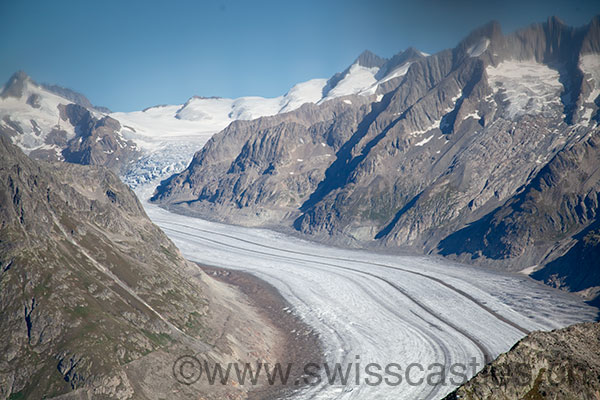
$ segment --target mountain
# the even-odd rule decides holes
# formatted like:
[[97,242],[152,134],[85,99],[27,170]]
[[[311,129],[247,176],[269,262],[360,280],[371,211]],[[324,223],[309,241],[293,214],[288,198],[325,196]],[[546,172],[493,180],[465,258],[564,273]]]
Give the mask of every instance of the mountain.
[[[323,101],[305,105],[292,112],[250,121],[236,121],[214,136],[196,153],[188,168],[161,183],[152,200],[172,210],[240,224],[294,230],[315,239],[349,245],[411,249],[514,270],[537,270],[535,277],[551,280],[542,270],[552,262],[579,248],[580,234],[596,222],[598,198],[597,148],[600,116],[600,17],[594,17],[587,26],[572,28],[553,17],[505,36],[494,21],[472,32],[454,48],[427,57],[412,48],[386,61],[366,53],[344,72],[332,78]],[[576,287],[589,296],[600,283],[596,273],[582,274],[595,278]],[[347,91],[346,95],[327,99],[330,92],[360,85],[369,89]],[[555,282],[565,281],[560,274]],[[562,273],[571,276],[571,270]]]
[[[151,223],[135,195],[112,173],[104,168],[32,160],[0,134],[0,315],[0,399],[78,398],[133,399],[188,398],[201,395],[211,399],[244,397],[248,389],[232,387],[209,387],[207,382],[191,386],[177,384],[172,375],[173,361],[182,354],[193,354],[211,362],[234,362],[249,354],[273,361],[272,346],[279,339],[266,326],[264,319],[232,289],[211,279],[195,266],[184,260],[178,250],[159,228]],[[247,334],[248,329],[264,332],[259,340]]]
[[595,400],[600,397],[600,361],[597,356],[600,352],[600,323],[584,323],[549,332],[535,332],[520,341],[509,351],[487,366],[468,382],[444,399],[447,400],[463,399],[468,400],[484,399],[488,400],[503,399],[568,399]]
[[[133,128],[135,132],[144,131],[152,126],[150,119],[161,120],[165,123],[169,120],[175,119],[179,121],[180,130],[186,130],[186,125],[189,130],[217,132],[223,129],[232,122],[238,120],[250,120],[292,111],[307,103],[319,104],[334,98],[355,94],[375,94],[379,85],[404,73],[409,63],[423,56],[414,49],[410,49],[401,60],[395,59],[392,63],[367,51],[363,52],[346,70],[328,79],[314,79],[296,84],[286,94],[273,98],[265,98],[256,96],[235,98],[207,97],[193,96],[184,105],[161,105],[130,113],[114,113],[113,116],[127,126]],[[164,132],[155,132],[159,135],[164,135]],[[153,135],[149,130],[148,135]]]
[[[449,235],[439,245],[440,254],[448,256],[453,255],[464,258],[480,257],[492,262],[509,263],[513,265],[548,265],[541,271],[535,272],[533,276],[555,286],[575,291],[587,291],[586,297],[595,298],[600,290],[600,271],[591,264],[595,258],[592,253],[598,250],[597,229],[600,222],[600,129],[593,129],[585,138],[563,148],[543,167],[519,193],[483,218]],[[566,249],[568,253],[556,260],[557,255],[563,254]]]
[[120,135],[121,127],[119,122],[94,108],[84,96],[73,91],[55,86],[39,85],[21,71],[13,75],[0,93],[0,133],[6,135],[32,158],[54,161],[64,161],[87,165],[100,165],[108,167],[117,172],[123,171],[128,162],[135,158],[138,152],[134,143],[126,140]]
[[403,74],[412,60],[424,57],[421,53],[411,48],[402,58],[387,61],[367,51],[357,58],[349,68],[329,79],[314,79],[294,85],[286,94],[273,98],[250,96],[235,99],[193,96],[186,103],[178,105],[161,105],[134,112],[112,112],[104,107],[93,106],[85,96],[75,91],[57,85],[37,84],[22,71],[15,73],[0,92],[0,131],[10,135],[13,142],[33,158],[64,161],[82,164],[107,166],[120,175],[127,184],[133,187],[153,181],[167,174],[180,171],[186,167],[196,150],[212,136],[235,120],[250,120],[290,112],[307,103],[319,104],[341,96],[354,94],[373,95],[378,87]]
[[297,109],[307,103],[321,104],[335,98],[354,94],[371,95],[377,91],[378,86],[396,77],[403,75],[410,62],[423,56],[411,48],[402,59],[386,60],[366,51],[357,58],[350,67],[328,79],[314,79],[296,84],[286,94],[272,98],[253,96],[232,99],[228,98],[192,96],[184,105],[162,105],[148,108],[144,110],[126,113],[114,113],[110,115],[121,122],[123,126],[122,135],[133,138],[160,138],[185,135],[189,137],[203,133],[215,134],[233,122],[239,120],[251,120],[286,113]]

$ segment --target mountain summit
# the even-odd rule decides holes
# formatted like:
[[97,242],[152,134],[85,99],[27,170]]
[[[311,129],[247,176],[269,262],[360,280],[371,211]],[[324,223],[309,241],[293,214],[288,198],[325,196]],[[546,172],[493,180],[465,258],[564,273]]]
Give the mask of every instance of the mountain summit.
[[356,60],[355,63],[361,66],[368,68],[381,68],[385,64],[387,60],[378,56],[370,51],[365,49],[359,56]]
[[25,83],[31,80],[27,74],[21,70],[13,74],[5,85],[0,93],[1,98],[13,97],[18,98],[22,96],[25,87]]
[[19,71],[11,77],[0,94],[0,133],[8,137],[32,158],[53,161],[65,161],[82,164],[106,166],[117,172],[122,172],[124,168],[137,154],[136,145],[120,136],[121,127],[120,123],[93,106],[85,96],[71,90],[56,86],[40,85],[35,82],[23,71]]
[[[246,123],[234,123],[213,138],[198,152],[186,170],[161,184],[153,199],[170,209],[252,226],[282,226],[325,241],[364,246],[408,247],[466,261],[500,266],[515,270],[540,270],[562,256],[596,220],[600,179],[592,166],[599,164],[597,150],[600,95],[600,35],[597,16],[587,26],[572,28],[553,18],[504,36],[495,21],[473,31],[454,48],[426,57],[411,48],[382,64],[380,59],[366,52],[352,66],[328,81],[327,101],[305,106],[291,113]],[[330,96],[372,78],[370,90],[349,92],[343,98]],[[576,287],[588,298],[594,298],[600,279]],[[541,272],[547,281],[566,288],[560,271],[554,280]]]

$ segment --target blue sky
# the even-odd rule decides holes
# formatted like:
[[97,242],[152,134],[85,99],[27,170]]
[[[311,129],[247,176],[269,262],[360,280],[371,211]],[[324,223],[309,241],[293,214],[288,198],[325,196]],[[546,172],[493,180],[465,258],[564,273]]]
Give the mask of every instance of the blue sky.
[[583,25],[600,12],[600,1],[580,0],[512,1],[441,1],[427,0],[410,2],[381,0],[359,1],[350,0],[248,1],[215,0],[211,1],[155,1],[151,0],[51,1],[0,0],[0,80],[4,82],[17,70],[22,69],[39,82],[56,83],[82,92],[94,103],[119,111],[130,111],[154,105],[184,103],[191,95],[236,97],[247,95],[276,96],[284,93],[295,83],[313,78],[326,78],[348,66],[365,48],[387,58],[410,45],[431,53],[453,46],[474,28],[493,19],[499,20],[505,33],[555,14],[570,25]]

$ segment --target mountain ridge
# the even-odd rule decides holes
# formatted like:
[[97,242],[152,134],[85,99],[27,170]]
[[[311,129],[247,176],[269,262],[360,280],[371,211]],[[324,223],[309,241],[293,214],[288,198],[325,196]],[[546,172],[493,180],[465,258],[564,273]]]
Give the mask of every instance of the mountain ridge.
[[[209,362],[239,362],[247,354],[274,362],[281,336],[245,297],[230,287],[214,281],[195,265],[185,260],[176,247],[159,228],[150,221],[135,194],[119,180],[115,174],[102,167],[38,161],[30,159],[0,134],[0,301],[2,312],[0,331],[4,339],[0,345],[0,398],[89,398],[157,400],[163,398],[185,399],[202,394],[206,399],[239,398],[247,396],[249,388],[231,387],[214,387],[204,382],[191,385],[177,384],[173,376],[172,365],[180,355],[191,354]],[[260,339],[239,331],[241,327],[261,332]]]
[[[182,105],[160,105],[133,112],[112,112],[102,107],[94,107],[81,93],[56,85],[38,84],[21,71],[14,74],[4,88],[4,96],[0,96],[0,130],[11,137],[14,143],[33,158],[107,166],[120,174],[129,185],[135,187],[153,180],[170,171],[176,172],[184,168],[195,151],[205,143],[208,138],[236,120],[250,120],[265,116],[281,114],[292,111],[307,103],[321,103],[337,98],[357,93],[366,96],[381,96],[379,86],[388,86],[405,73],[412,60],[423,57],[416,49],[408,49],[388,61],[367,51],[342,73],[334,75],[340,79],[334,84],[331,79],[314,79],[296,84],[283,95],[273,98],[250,96],[234,99],[218,97],[192,96]],[[76,125],[68,115],[84,115],[89,112],[89,118],[103,122],[87,123],[82,126]],[[94,129],[94,124],[105,127],[101,130]],[[359,59],[371,68],[360,65]],[[80,116],[77,121],[84,122]]]
[[[170,209],[231,223],[294,229],[307,237],[354,246],[413,247],[449,255],[460,248],[436,250],[445,238],[503,206],[522,191],[556,155],[598,136],[598,106],[595,101],[600,92],[600,78],[595,75],[600,33],[597,16],[587,26],[570,28],[553,17],[505,36],[495,21],[475,30],[452,49],[412,61],[400,77],[377,87],[375,101],[360,101],[360,96],[343,97],[315,106],[307,105],[289,114],[265,118],[248,124],[233,124],[212,138],[194,157],[188,168],[159,186],[152,200]],[[468,252],[460,260],[518,270],[562,256],[559,248],[550,257],[535,253],[533,245],[526,240],[527,264],[517,260],[487,259]],[[586,220],[580,227],[585,228],[592,220]],[[589,286],[600,286],[595,280]]]
[[103,165],[117,172],[123,171],[129,161],[135,158],[138,152],[134,143],[125,139],[120,135],[121,127],[120,123],[93,106],[84,96],[74,91],[57,86],[39,85],[23,71],[18,71],[9,80],[0,93],[0,133],[8,137],[32,158],[54,161],[64,161],[87,165]]
[[[473,224],[484,221],[518,196],[556,155],[595,135],[599,120],[600,16],[595,16],[585,27],[569,27],[554,16],[504,36],[499,23],[493,21],[469,33],[456,47],[428,56],[411,47],[386,60],[366,50],[346,69],[327,80],[313,80],[294,86],[286,95],[273,99],[252,98],[228,99],[192,96],[184,105],[153,107],[141,112],[100,114],[75,104],[59,105],[52,117],[68,122],[74,138],[50,130],[41,149],[32,151],[34,157],[111,166],[118,169],[132,186],[184,168],[185,158],[221,128],[200,152],[196,152],[187,170],[164,181],[153,199],[167,207],[231,222],[292,229],[310,237],[352,246],[409,247],[470,262],[508,268],[537,270],[579,247],[580,239],[572,239],[594,222],[588,219],[561,239],[559,247],[539,248],[539,239],[505,236],[497,232],[473,248],[472,241],[462,241],[458,232],[474,234]],[[0,129],[18,142],[28,121],[14,121],[8,113],[0,123]],[[491,237],[523,249],[523,256],[492,254]],[[23,97],[18,82],[28,80],[16,74],[13,84],[6,85],[4,92],[15,92],[33,111],[40,99]],[[559,287],[566,278],[555,273],[552,278],[539,271],[535,275]],[[129,140],[125,154],[106,157]],[[31,122],[32,141],[44,128]],[[177,141],[195,137],[184,149]],[[581,288],[588,298],[595,289]],[[165,154],[161,147],[174,148]],[[78,137],[77,130],[89,132]]]

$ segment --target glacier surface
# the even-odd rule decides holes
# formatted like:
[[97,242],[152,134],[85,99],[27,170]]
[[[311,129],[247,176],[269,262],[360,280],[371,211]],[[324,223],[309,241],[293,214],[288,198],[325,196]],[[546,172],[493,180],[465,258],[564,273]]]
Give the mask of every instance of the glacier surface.
[[[595,320],[597,310],[586,305],[576,297],[547,287],[523,275],[498,273],[457,264],[433,257],[382,254],[372,251],[342,249],[318,244],[269,230],[232,226],[174,214],[145,201],[144,206],[150,218],[163,229],[188,259],[203,264],[248,272],[272,284],[291,305],[293,312],[315,330],[324,345],[327,364],[341,363],[344,367],[359,360],[361,364],[376,363],[383,366],[395,363],[405,369],[412,363],[419,363],[425,369],[413,368],[409,372],[413,383],[431,376],[435,363],[441,363],[447,374],[452,365],[469,365],[475,358],[482,368],[485,358],[494,357],[508,350],[529,331],[554,329],[578,322]],[[409,384],[405,379],[397,386],[383,384],[371,386],[366,384],[361,374],[358,384],[352,378],[347,385],[322,383],[298,389],[290,398],[297,399],[439,399],[455,387],[447,378],[443,384]]]

